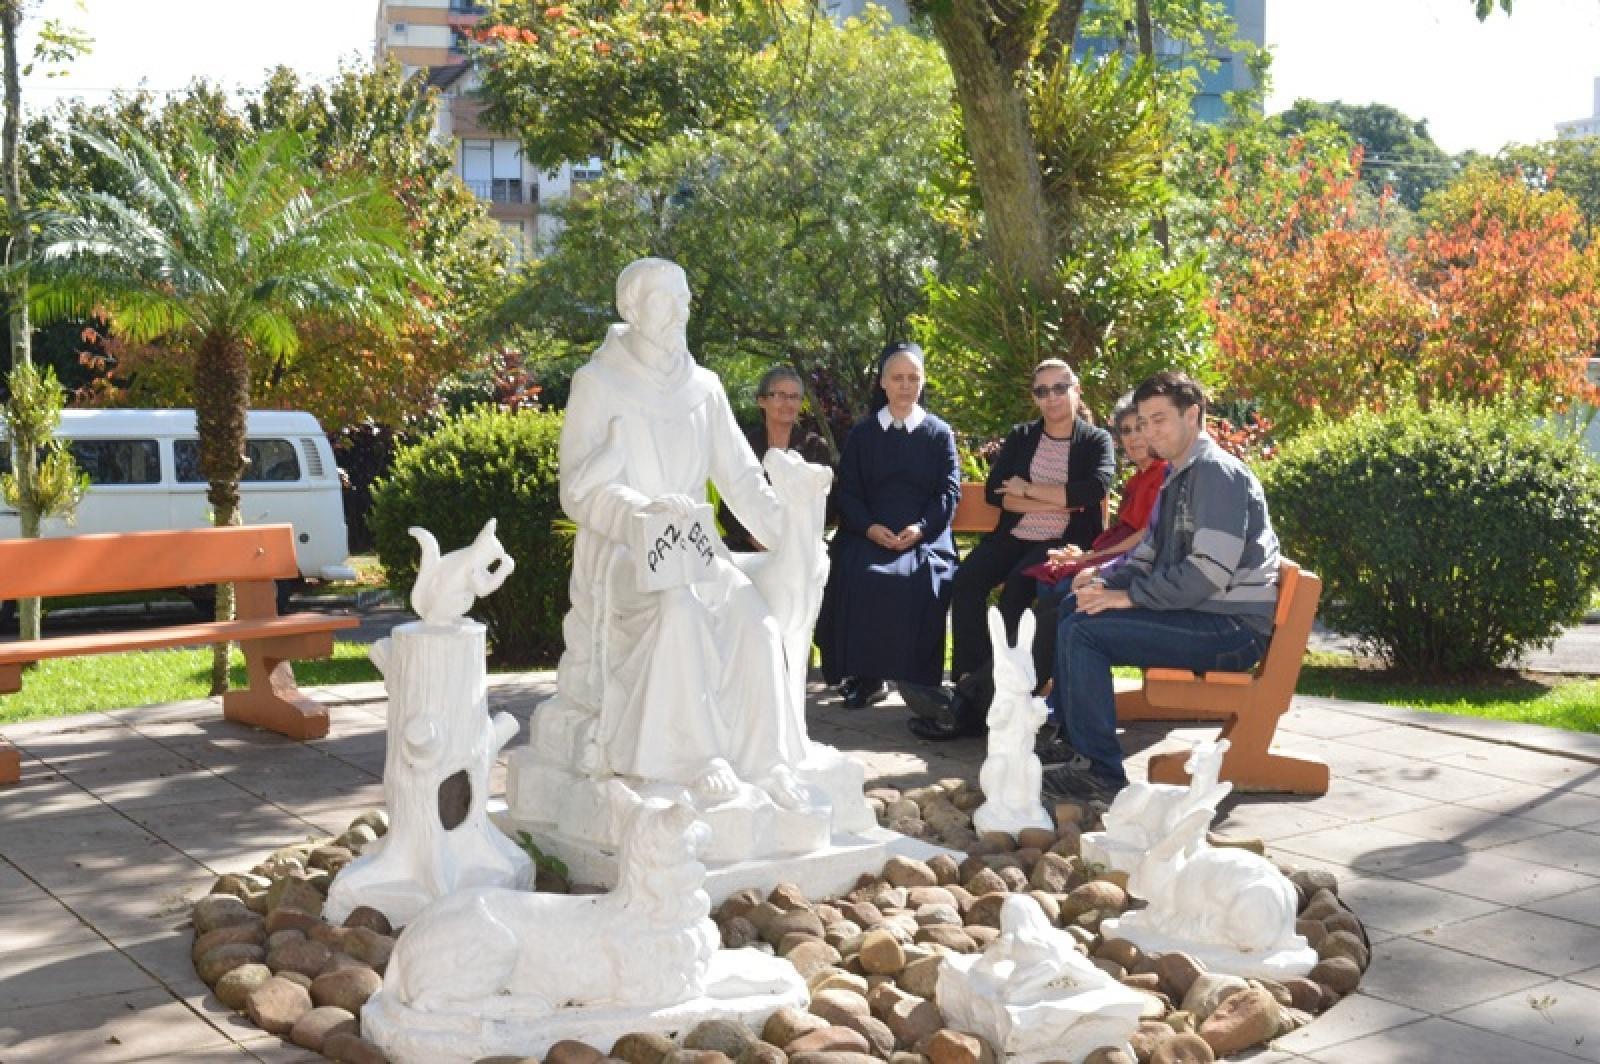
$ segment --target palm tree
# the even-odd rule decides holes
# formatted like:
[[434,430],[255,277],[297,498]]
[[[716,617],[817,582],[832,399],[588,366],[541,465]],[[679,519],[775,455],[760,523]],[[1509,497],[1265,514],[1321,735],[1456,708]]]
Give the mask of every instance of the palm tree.
[[[314,321],[341,321],[384,329],[417,288],[434,287],[425,269],[408,249],[399,206],[389,193],[366,179],[324,173],[309,163],[305,142],[290,129],[269,133],[243,145],[232,158],[221,158],[212,142],[193,127],[165,155],[134,129],[121,130],[120,144],[94,134],[79,135],[118,172],[121,189],[65,191],[59,208],[40,214],[34,307],[42,321],[103,315],[128,342],[157,344],[191,363],[201,472],[206,478],[214,525],[239,524],[240,482],[245,466],[245,418],[249,403],[252,361],[291,361],[299,348],[302,328]],[[213,693],[227,689],[226,647],[221,647],[213,667]],[[220,588],[216,616],[227,620],[233,613],[232,588]]]

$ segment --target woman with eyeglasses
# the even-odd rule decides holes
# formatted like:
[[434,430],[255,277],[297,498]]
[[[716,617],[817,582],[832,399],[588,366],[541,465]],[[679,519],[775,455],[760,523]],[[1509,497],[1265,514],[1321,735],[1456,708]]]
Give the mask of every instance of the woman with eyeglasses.
[[842,453],[836,493],[840,523],[831,548],[831,565],[817,629],[825,678],[839,686],[845,708],[862,709],[887,697],[886,682],[937,684],[943,668],[946,611],[957,558],[950,527],[960,494],[960,477],[954,435],[947,424],[920,406],[924,377],[922,349],[914,343],[892,343],[883,351],[871,413],[852,428]]
[[[954,581],[951,614],[953,687],[900,687],[915,715],[907,724],[915,735],[937,741],[982,733],[992,690],[991,650],[985,615],[991,590],[1002,587],[998,605],[1013,640],[1021,614],[1033,603],[1038,582],[1023,571],[1045,560],[1052,549],[1071,544],[1087,550],[1103,529],[1102,501],[1107,496],[1115,468],[1110,435],[1081,416],[1079,384],[1073,370],[1061,359],[1045,359],[1034,368],[1031,391],[1040,416],[1011,430],[990,468],[985,497],[1003,512],[994,531],[987,533],[962,561]],[[1034,657],[1041,676],[1047,674],[1054,640],[1052,632],[1035,635]]]
[[[759,461],[772,448],[794,451],[807,462],[833,468],[833,457],[827,444],[819,434],[803,429],[798,423],[805,396],[802,378],[796,370],[786,365],[775,365],[766,370],[758,383],[756,401],[763,415],[762,423],[747,431],[746,438]],[[731,551],[756,552],[766,549],[748,531],[726,505],[719,502],[718,520],[724,530],[723,541]],[[831,524],[833,507],[830,496],[828,515]]]

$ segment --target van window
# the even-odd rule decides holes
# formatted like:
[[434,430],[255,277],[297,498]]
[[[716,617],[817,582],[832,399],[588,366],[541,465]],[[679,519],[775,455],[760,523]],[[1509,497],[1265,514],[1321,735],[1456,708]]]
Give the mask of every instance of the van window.
[[[246,440],[246,465],[241,482],[293,482],[300,479],[300,466],[297,452],[291,441],[284,439],[252,439]],[[178,483],[199,483],[206,480],[200,471],[197,439],[179,439],[174,442],[175,463]]]
[[80,439],[68,440],[68,447],[79,469],[86,474],[91,485],[134,485],[159,483],[161,479],[157,444],[155,440],[105,439]]

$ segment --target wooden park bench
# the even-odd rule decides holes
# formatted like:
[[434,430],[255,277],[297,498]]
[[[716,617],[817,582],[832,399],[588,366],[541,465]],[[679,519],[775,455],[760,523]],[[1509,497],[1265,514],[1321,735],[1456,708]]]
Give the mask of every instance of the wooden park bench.
[[[298,577],[292,526],[287,524],[0,541],[0,599],[44,598],[233,583],[236,588],[237,620],[195,623],[133,631],[61,636],[0,644],[0,695],[20,691],[25,666],[43,659],[238,642],[247,660],[248,687],[223,695],[224,718],[301,739],[321,738],[329,729],[328,711],[298,691],[290,661],[331,656],[334,632],[355,627],[358,619],[309,612],[278,615],[276,581]],[[20,776],[19,752],[0,739],[0,783],[16,782]]]
[[[1117,716],[1120,721],[1171,721],[1222,720],[1220,738],[1228,739],[1231,745],[1222,763],[1220,778],[1233,783],[1236,790],[1325,794],[1329,786],[1329,769],[1325,763],[1271,753],[1270,748],[1280,716],[1290,707],[1321,592],[1321,579],[1287,559],[1281,559],[1275,628],[1263,660],[1252,673],[1214,672],[1199,674],[1180,669],[1152,668],[1143,670],[1143,687],[1117,694]],[[1155,755],[1149,762],[1150,781],[1185,785],[1189,778],[1183,767],[1188,755],[1184,750]]]
[[[1262,661],[1253,673],[1193,673],[1186,670],[1158,668],[1144,670],[1142,687],[1117,694],[1117,713],[1119,721],[1223,721],[1220,737],[1230,740],[1230,748],[1223,761],[1220,779],[1234,783],[1236,790],[1325,794],[1329,785],[1329,768],[1323,763],[1269,752],[1279,719],[1288,708],[1295,689],[1321,592],[1322,580],[1287,559],[1280,560],[1280,587],[1274,633]],[[951,525],[955,532],[988,532],[996,526],[1001,512],[985,500],[981,484],[966,486]],[[1179,751],[1153,756],[1148,774],[1151,782],[1186,784],[1189,778],[1183,767],[1188,752]]]

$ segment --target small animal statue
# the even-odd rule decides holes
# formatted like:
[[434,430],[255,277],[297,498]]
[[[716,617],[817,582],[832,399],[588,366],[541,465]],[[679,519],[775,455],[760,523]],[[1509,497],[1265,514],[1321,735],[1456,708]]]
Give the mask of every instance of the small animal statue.
[[1247,955],[1306,949],[1306,940],[1295,932],[1297,894],[1292,884],[1265,858],[1243,849],[1210,847],[1204,838],[1214,813],[1206,807],[1189,811],[1167,836],[1157,841],[1132,871],[1127,890],[1148,903],[1146,908],[1124,917],[1121,923],[1198,944],[1216,946]]
[[1000,936],[987,948],[968,974],[975,988],[1011,1005],[1031,1004],[1050,997],[1060,997],[1073,991],[1110,985],[1115,981],[1076,949],[1071,934],[1053,927],[1036,899],[1024,894],[1008,896],[1000,909]]
[[1052,820],[1040,802],[1041,763],[1034,751],[1034,739],[1048,712],[1045,702],[1034,695],[1035,675],[1031,653],[1035,621],[1032,611],[1025,611],[1020,618],[1016,645],[1008,642],[1004,619],[996,608],[987,613],[992,646],[995,693],[987,717],[987,755],[978,777],[986,802],[973,813],[973,824],[980,832],[995,831],[1016,832],[1028,827],[1051,828]]
[[429,625],[447,626],[460,621],[477,600],[497,590],[515,569],[515,563],[496,537],[496,519],[490,518],[471,544],[441,557],[436,538],[424,527],[412,527],[408,531],[421,547],[422,553],[417,576],[410,597],[413,610]]
[[612,1004],[651,1008],[670,1006],[700,996],[720,937],[708,915],[711,904],[703,886],[705,867],[696,859],[710,832],[688,805],[638,797],[622,783],[611,780],[618,804],[631,807],[621,847],[618,886],[608,894],[573,896],[484,887],[456,891],[430,904],[400,935],[387,969],[382,994],[417,1012],[487,1018],[540,1017],[565,1008]]
[[1132,784],[1119,793],[1103,818],[1106,836],[1116,848],[1128,850],[1145,850],[1160,840],[1169,837],[1181,821],[1192,812],[1204,810],[1213,817],[1219,803],[1231,792],[1233,784],[1217,782],[1222,764],[1230,745],[1227,739],[1195,743],[1185,764],[1192,780],[1187,786],[1141,783]]

